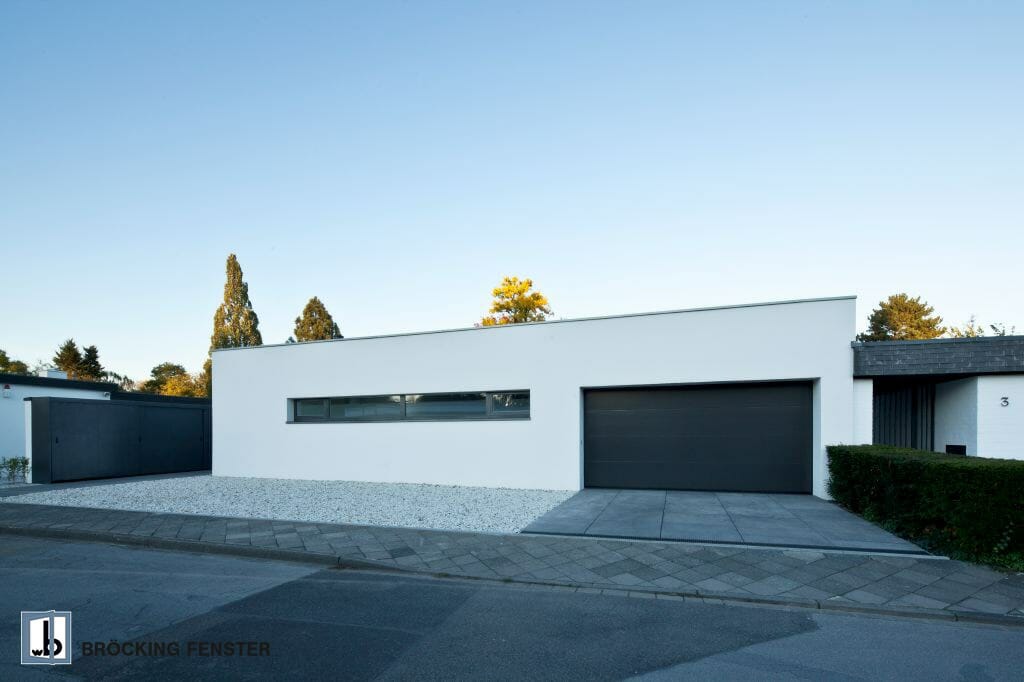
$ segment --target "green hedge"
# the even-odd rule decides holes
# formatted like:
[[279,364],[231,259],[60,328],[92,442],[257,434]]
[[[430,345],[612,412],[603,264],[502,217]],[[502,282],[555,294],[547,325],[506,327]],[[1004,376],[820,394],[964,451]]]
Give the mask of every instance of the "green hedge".
[[1005,559],[1015,563],[1024,552],[1024,461],[957,456],[911,449],[869,445],[853,446],[836,445],[827,447],[830,473],[829,492],[840,505],[899,534],[937,550],[979,560],[1000,563]]

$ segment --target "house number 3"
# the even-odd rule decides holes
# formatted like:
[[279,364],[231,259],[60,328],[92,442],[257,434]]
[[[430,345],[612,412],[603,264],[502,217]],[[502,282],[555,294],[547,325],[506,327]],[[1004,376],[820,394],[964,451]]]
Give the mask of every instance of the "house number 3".
[[1000,402],[1001,406],[1009,406],[1009,397],[1003,396],[1005,397],[1001,397]]

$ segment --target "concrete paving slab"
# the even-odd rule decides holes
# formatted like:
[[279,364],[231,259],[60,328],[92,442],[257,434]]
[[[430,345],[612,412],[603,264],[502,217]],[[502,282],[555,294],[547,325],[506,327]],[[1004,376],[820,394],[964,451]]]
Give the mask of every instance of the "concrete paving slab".
[[662,517],[664,512],[666,495],[664,491],[624,490],[619,492],[599,512],[584,534],[618,537],[637,537],[644,538],[660,536]]
[[795,495],[677,491],[586,489],[550,511],[525,528],[526,533],[603,536],[682,541],[732,543],[807,548],[887,552],[912,555],[926,553],[918,547],[824,500],[808,495]]

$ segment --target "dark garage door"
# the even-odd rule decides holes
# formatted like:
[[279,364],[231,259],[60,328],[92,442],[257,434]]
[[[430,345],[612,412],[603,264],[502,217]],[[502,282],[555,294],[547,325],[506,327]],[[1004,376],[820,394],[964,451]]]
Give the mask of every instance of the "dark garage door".
[[587,487],[639,488],[724,491],[809,493],[811,489],[812,412],[811,387],[809,383],[764,383],[673,387],[585,390],[584,395],[584,482]]

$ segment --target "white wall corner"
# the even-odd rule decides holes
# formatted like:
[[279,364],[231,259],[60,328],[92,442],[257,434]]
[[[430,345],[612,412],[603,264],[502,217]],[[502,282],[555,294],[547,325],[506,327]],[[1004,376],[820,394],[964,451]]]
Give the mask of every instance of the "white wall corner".
[[978,377],[936,383],[935,396],[934,425],[934,451],[945,452],[947,445],[965,445],[967,455],[974,456],[979,455],[978,444],[979,429],[978,410]]
[[853,425],[852,444],[873,444],[873,379],[855,379],[853,383]]
[[977,455],[984,457],[1024,460],[1024,375],[978,376],[977,383]]
[[32,469],[32,402],[29,400],[24,400],[24,418],[25,422],[24,437],[24,455],[29,461],[30,467],[26,482],[31,483],[33,474]]

